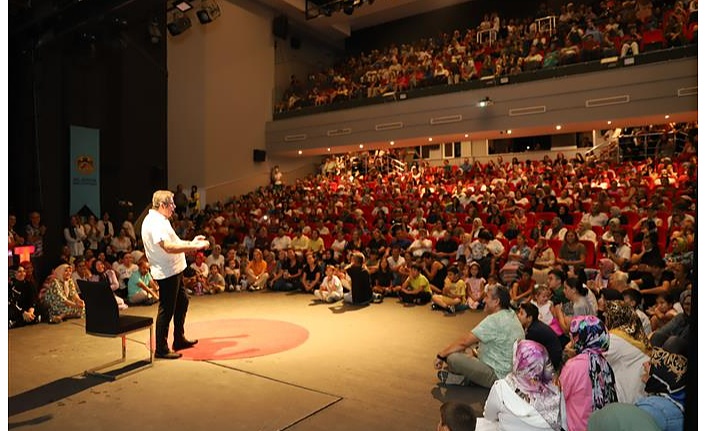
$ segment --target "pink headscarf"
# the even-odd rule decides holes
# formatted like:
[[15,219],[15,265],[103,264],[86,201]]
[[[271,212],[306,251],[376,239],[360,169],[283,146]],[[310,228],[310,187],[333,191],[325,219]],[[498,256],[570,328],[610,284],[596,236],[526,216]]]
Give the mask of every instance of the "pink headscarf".
[[520,340],[515,345],[512,371],[505,379],[511,388],[523,399],[536,409],[553,430],[560,430],[561,424],[559,419],[560,391],[553,382],[554,370],[547,351],[543,345],[531,340]]

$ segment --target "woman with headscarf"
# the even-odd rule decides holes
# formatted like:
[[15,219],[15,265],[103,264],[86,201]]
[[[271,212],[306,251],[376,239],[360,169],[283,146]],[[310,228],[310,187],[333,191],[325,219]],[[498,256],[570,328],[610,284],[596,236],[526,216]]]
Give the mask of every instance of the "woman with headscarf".
[[498,425],[497,429],[509,431],[513,430],[524,431],[540,430],[547,431],[557,431],[561,429],[561,425],[559,416],[561,397],[559,390],[553,382],[554,369],[546,349],[543,345],[531,340],[519,340],[515,345],[512,370],[505,378],[497,380],[492,387],[485,405],[484,420]]
[[577,355],[568,360],[562,369],[559,380],[565,403],[566,419],[569,431],[581,431],[586,430],[588,420],[592,412],[600,409],[607,404],[617,402],[617,395],[613,370],[604,356],[609,347],[610,339],[604,325],[596,316],[575,316],[570,325],[571,346]]
[[693,262],[693,252],[688,249],[687,241],[684,237],[678,236],[671,239],[670,243],[672,248],[670,252],[666,254],[664,259],[668,268],[674,267],[677,264],[684,264],[689,269],[691,269]]
[[649,362],[645,363],[646,378],[645,385],[645,392],[649,395],[636,401],[636,405],[650,414],[661,429],[665,431],[680,431],[684,429],[684,405],[686,398],[687,367],[688,361],[686,355],[688,350],[686,341],[678,337],[673,336],[664,343],[663,348],[657,347],[653,349]]
[[72,271],[72,267],[67,264],[61,264],[54,271],[54,277],[47,289],[43,299],[49,315],[49,323],[61,323],[64,319],[71,318],[78,318],[82,317],[85,305],[78,295],[76,287],[71,277]]
[[622,301],[608,301],[605,306],[604,319],[606,328],[609,332],[610,346],[605,355],[615,374],[618,401],[624,403],[634,403],[636,399],[644,395],[644,383],[642,379],[642,366],[649,358],[648,344],[645,337],[641,322],[634,309]]
[[[100,260],[96,259],[93,263],[92,268],[92,275],[89,281],[96,282],[106,281],[110,286],[112,291],[115,292],[119,287],[119,282],[116,274],[113,269],[108,267]],[[114,293],[114,296],[118,305],[119,311],[128,308],[128,306],[125,302],[125,300]]]

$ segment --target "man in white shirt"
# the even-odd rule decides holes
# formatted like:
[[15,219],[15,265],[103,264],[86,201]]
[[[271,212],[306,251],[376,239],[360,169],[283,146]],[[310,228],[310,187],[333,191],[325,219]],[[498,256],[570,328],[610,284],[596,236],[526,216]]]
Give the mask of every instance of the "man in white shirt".
[[296,228],[294,231],[294,237],[291,241],[291,247],[295,250],[296,254],[301,256],[308,250],[309,246],[309,238],[304,234],[300,228]]
[[278,228],[278,235],[272,240],[271,245],[271,249],[275,251],[286,250],[291,248],[291,239],[285,232],[284,228]]
[[115,272],[119,282],[119,292],[115,292],[125,299],[127,296],[126,290],[128,281],[134,272],[138,270],[138,266],[133,263],[132,254],[130,253],[123,253],[119,260],[114,263],[112,268]]
[[587,222],[594,226],[604,227],[608,223],[608,218],[607,214],[600,212],[600,208],[598,204],[594,203],[591,207],[591,211],[583,215],[581,222]]
[[[182,355],[175,350],[189,348],[196,344],[198,340],[189,340],[184,337],[184,324],[189,301],[181,276],[186,266],[185,252],[205,249],[211,244],[200,234],[190,241],[181,240],[176,234],[169,221],[175,210],[174,195],[170,190],[160,190],[153,193],[152,206],[142,225],[142,237],[146,255],[151,266],[151,274],[160,287],[159,308],[156,324],[156,338],[155,357],[169,359],[178,359]],[[173,351],[168,348],[168,332],[172,317],[174,321],[174,334]]]
[[592,242],[595,246],[597,243],[597,237],[596,233],[592,229],[592,227],[589,222],[580,222],[577,231],[579,241],[588,241]]

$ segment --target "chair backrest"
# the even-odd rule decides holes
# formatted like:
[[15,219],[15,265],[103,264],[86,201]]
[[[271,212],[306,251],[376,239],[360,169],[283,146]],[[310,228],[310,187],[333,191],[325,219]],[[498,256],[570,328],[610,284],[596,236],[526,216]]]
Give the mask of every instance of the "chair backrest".
[[119,312],[117,303],[110,285],[105,281],[97,282],[93,282],[78,280],[78,285],[80,290],[84,296],[85,308],[86,333],[97,333],[114,334],[119,326]]

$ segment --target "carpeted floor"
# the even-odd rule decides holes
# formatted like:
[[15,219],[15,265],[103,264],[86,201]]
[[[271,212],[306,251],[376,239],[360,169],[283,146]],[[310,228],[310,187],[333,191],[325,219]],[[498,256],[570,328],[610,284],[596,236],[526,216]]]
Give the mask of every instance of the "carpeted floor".
[[[187,318],[186,337],[200,339],[196,348],[184,350],[185,360],[157,360],[153,367],[112,383],[82,375],[84,370],[120,357],[120,341],[86,335],[82,320],[14,329],[8,332],[8,428],[36,431],[78,430],[172,430],[355,431],[360,430],[423,431],[436,429],[441,402],[455,400],[471,404],[480,415],[488,392],[484,388],[439,386],[433,364],[436,351],[471,329],[484,315],[479,311],[468,311],[449,316],[425,306],[404,306],[391,299],[365,307],[315,303],[311,295],[264,292],[245,292],[192,298]],[[148,333],[144,331],[130,335],[127,346],[129,360],[146,357]],[[128,308],[127,314],[156,317],[157,305]]]
[[277,320],[263,319],[222,319],[202,321],[186,324],[185,332],[191,337],[200,341],[192,348],[181,351],[183,359],[198,360],[224,360],[257,357],[282,352],[297,347],[306,341],[309,336],[309,331],[305,328],[294,323]]

